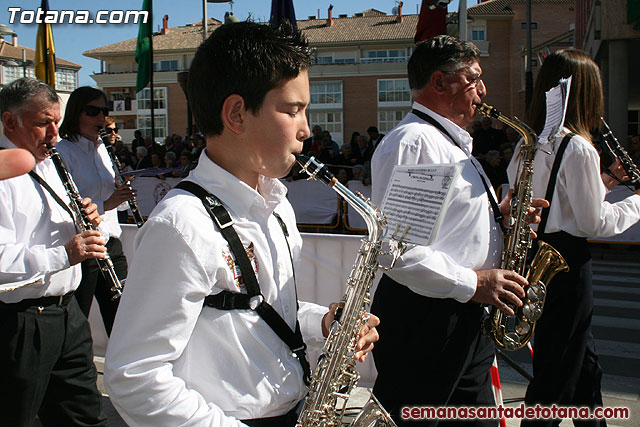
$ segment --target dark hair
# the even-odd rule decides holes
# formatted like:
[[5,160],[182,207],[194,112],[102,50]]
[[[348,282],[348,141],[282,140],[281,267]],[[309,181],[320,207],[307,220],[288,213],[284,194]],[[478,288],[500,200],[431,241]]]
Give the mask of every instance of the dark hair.
[[23,109],[29,105],[33,99],[42,96],[48,101],[52,103],[59,103],[60,100],[57,94],[51,87],[39,80],[32,78],[25,77],[15,80],[3,88],[0,92],[0,116],[5,112],[9,111],[20,117],[23,113]]
[[564,124],[567,128],[591,141],[590,131],[599,128],[604,106],[602,84],[598,66],[591,58],[581,51],[570,49],[555,51],[547,56],[539,70],[534,87],[532,102],[528,116],[530,124],[538,134],[543,130],[546,116],[546,91],[558,85],[560,79],[572,76],[572,79]]
[[233,94],[239,95],[244,99],[245,107],[252,112],[257,112],[260,108],[267,92],[293,78],[310,66],[310,50],[306,40],[299,31],[293,30],[290,24],[284,24],[274,30],[269,25],[250,22],[223,24],[212,33],[210,37],[199,46],[190,69],[188,84],[189,103],[198,128],[205,136],[221,134],[223,127],[221,113],[222,106],[227,97]]
[[418,43],[408,62],[408,73],[409,85],[412,90],[422,89],[428,82],[434,71],[439,70],[454,71],[479,60],[479,51],[474,44],[448,35],[439,35]]
[[79,119],[84,107],[89,103],[99,98],[104,99],[106,104],[106,97],[105,93],[98,89],[87,86],[83,86],[78,88],[72,92],[67,102],[64,118],[59,130],[60,137],[73,141],[77,141],[79,133]]

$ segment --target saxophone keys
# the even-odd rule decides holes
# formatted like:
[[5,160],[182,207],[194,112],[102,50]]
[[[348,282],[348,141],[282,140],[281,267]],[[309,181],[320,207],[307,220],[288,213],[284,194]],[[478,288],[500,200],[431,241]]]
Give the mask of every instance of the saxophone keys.
[[519,320],[515,328],[515,330],[519,336],[528,334],[531,329],[531,327],[529,323],[523,320]]
[[540,308],[535,302],[529,302],[524,304],[522,308],[522,312],[525,318],[531,321],[537,321],[542,314],[542,310]]

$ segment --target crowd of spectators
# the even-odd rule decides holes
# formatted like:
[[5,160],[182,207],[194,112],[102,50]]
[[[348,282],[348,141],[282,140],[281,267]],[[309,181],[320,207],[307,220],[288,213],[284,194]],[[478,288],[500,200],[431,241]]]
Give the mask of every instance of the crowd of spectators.
[[143,137],[141,130],[136,130],[131,145],[131,150],[121,141],[116,141],[115,150],[125,172],[149,168],[170,169],[181,168],[161,175],[157,175],[160,179],[168,177],[186,177],[191,169],[195,167],[202,151],[206,144],[203,136],[199,132],[185,138],[177,134],[168,135],[161,144],[149,136]]
[[[313,156],[319,161],[327,165],[341,183],[345,184],[353,180],[359,180],[365,185],[371,185],[370,161],[374,150],[384,136],[375,126],[370,126],[365,135],[357,131],[353,132],[349,141],[339,145],[333,140],[330,132],[322,129],[320,125],[313,125],[311,136],[304,141],[302,154]],[[300,172],[300,167],[295,167],[286,178],[292,180],[307,178],[305,174]]]

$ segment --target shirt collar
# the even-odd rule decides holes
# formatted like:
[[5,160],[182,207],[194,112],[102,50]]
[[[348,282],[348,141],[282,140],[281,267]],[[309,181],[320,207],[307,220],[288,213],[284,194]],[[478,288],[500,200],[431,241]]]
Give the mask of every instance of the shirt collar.
[[187,179],[192,180],[217,197],[232,211],[241,217],[246,217],[253,206],[257,207],[259,211],[265,212],[266,215],[270,215],[286,196],[286,187],[276,179],[259,176],[258,192],[212,161],[206,154],[206,150],[202,150],[197,167],[191,171]]
[[86,153],[96,150],[97,148],[102,142],[101,138],[98,138],[97,141],[92,141],[88,139],[81,135],[77,135],[77,141],[71,141],[75,144]]
[[429,115],[444,127],[466,153],[469,154],[472,152],[472,146],[473,140],[471,136],[467,131],[448,119],[435,112],[423,105],[417,102],[414,102],[412,107]]
[[0,138],[0,147],[8,149],[19,148],[3,133],[1,137]]

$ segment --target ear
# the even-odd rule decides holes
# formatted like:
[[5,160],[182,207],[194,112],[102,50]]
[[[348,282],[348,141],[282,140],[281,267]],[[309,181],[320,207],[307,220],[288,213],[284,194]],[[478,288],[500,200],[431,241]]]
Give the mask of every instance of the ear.
[[2,115],[2,123],[5,129],[5,132],[11,133],[15,132],[19,125],[18,117],[13,113],[6,110]]
[[445,91],[445,75],[441,70],[437,70],[432,73],[428,83],[432,86],[434,91],[439,94],[443,94]]
[[241,134],[244,130],[244,119],[246,112],[244,99],[239,94],[232,94],[226,98],[223,104],[221,112],[221,119],[224,127],[228,129],[235,134]]

